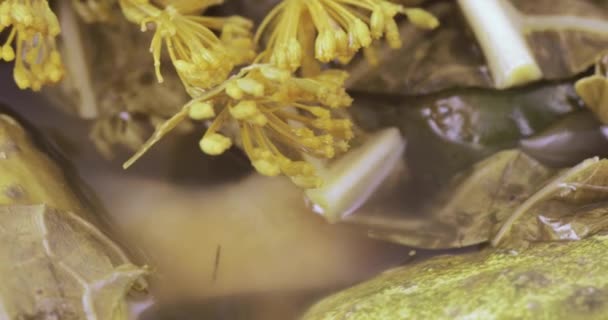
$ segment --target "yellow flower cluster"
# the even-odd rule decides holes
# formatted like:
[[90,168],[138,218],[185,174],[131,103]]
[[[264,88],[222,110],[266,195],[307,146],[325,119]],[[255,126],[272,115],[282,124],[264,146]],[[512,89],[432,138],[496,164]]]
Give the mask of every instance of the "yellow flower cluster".
[[[37,92],[44,84],[55,83],[62,78],[64,71],[60,56],[56,49],[55,38],[61,31],[56,17],[49,7],[47,0],[6,0],[0,3],[0,32],[7,28],[11,28],[6,41],[1,47],[0,58],[6,61],[15,61],[14,76],[15,81],[19,88],[23,89],[30,88]],[[14,41],[16,50],[11,46]]]
[[[193,99],[180,112],[157,129],[155,134],[134,157],[124,165],[128,167],[165,134],[186,118],[208,122],[209,126],[200,142],[200,147],[205,154],[220,155],[236,143],[241,146],[258,172],[267,176],[286,175],[302,188],[316,188],[323,184],[311,164],[303,160],[305,155],[329,160],[337,154],[346,151],[353,136],[353,125],[344,109],[353,102],[343,89],[347,73],[335,70],[322,71],[318,66],[314,72],[304,71],[305,78],[296,76],[304,58],[314,55],[306,49],[310,46],[320,64],[335,61],[347,62],[362,48],[369,47],[373,40],[385,37],[393,48],[401,45],[395,18],[398,13],[406,14],[415,24],[425,28],[434,28],[439,23],[433,16],[420,9],[407,9],[384,0],[284,0],[271,11],[258,30],[254,42],[260,47],[265,40],[267,48],[255,58],[255,63],[242,69],[237,75],[223,81],[235,65],[242,64],[251,58],[247,39],[250,25],[244,19],[236,18],[223,19],[185,15],[185,11],[197,12],[205,8],[196,7],[194,1],[164,1],[164,10],[158,9],[144,1],[120,0],[126,15],[129,19],[142,25],[142,30],[146,30],[149,23],[154,23],[155,33],[151,48],[157,62],[157,75],[161,39],[165,39],[169,52],[177,71]],[[228,29],[236,31],[232,41],[217,41],[203,35],[211,25],[222,31],[221,40]],[[226,54],[230,48],[238,48],[234,55]],[[216,21],[217,25],[207,22]]]
[[[439,22],[431,15],[422,9],[409,9],[385,0],[283,0],[267,15],[254,37],[251,22],[239,16],[213,17],[202,15],[208,7],[221,4],[223,0],[74,0],[74,7],[88,21],[104,21],[115,3],[119,5],[126,19],[140,26],[141,30],[153,32],[150,48],[158,81],[162,83],[161,61],[165,52],[191,99],[176,115],[157,127],[154,134],[124,166],[129,166],[161,138],[184,120],[203,121],[208,127],[200,142],[201,151],[210,155],[220,155],[235,144],[242,148],[258,172],[267,176],[286,175],[303,188],[318,188],[322,183],[308,157],[330,159],[347,150],[353,135],[353,125],[345,109],[353,102],[344,89],[347,72],[324,68],[323,64],[335,61],[346,64],[360,49],[370,47],[373,41],[385,38],[390,46],[399,47],[401,43],[395,18],[399,14],[405,14],[411,22],[422,28],[435,28]],[[14,28],[2,50],[2,59],[10,60],[16,59],[15,78],[19,86],[39,89],[42,84],[59,80],[63,72],[53,39],[59,32],[58,22],[44,0],[6,0],[0,3],[0,26]],[[10,46],[16,36],[17,54]]]
[[[422,28],[431,29],[437,27],[439,23],[436,18],[424,10],[415,8],[411,9],[383,0],[284,0],[267,15],[256,34],[256,42],[260,42],[262,36],[266,34],[267,46],[264,54],[268,56],[271,62],[279,67],[295,70],[301,66],[303,58],[310,54],[304,51],[304,44],[314,42],[314,56],[319,62],[327,63],[335,60],[347,64],[360,49],[369,47],[373,41],[385,37],[389,45],[394,48],[401,47],[401,42],[395,16],[400,13],[406,15],[412,23]],[[316,32],[307,29],[311,25],[315,28]],[[316,33],[316,39],[310,40]]]
[[[266,64],[256,64],[245,68],[239,73],[212,90],[186,104],[181,113],[167,123],[176,123],[187,117],[193,120],[211,122],[200,142],[200,147],[207,155],[220,155],[232,146],[234,137],[238,137],[238,143],[243,149],[259,173],[269,176],[284,174],[288,176],[298,185],[305,188],[319,187],[322,181],[315,175],[315,169],[301,158],[297,153],[307,154],[319,158],[333,158],[337,153],[347,151],[348,141],[353,137],[352,124],[342,111],[353,102],[342,87],[347,74],[338,70],[327,70],[314,77],[306,78],[295,77],[288,71]],[[231,124],[235,124],[239,134],[230,137],[220,133],[221,128],[231,133]],[[144,152],[140,152],[127,165],[138,158]],[[144,146],[144,151],[152,144]],[[152,143],[161,138],[157,137]]]
[[[148,1],[136,0],[119,0],[120,4],[124,14],[129,20],[140,25],[143,32],[153,27],[154,33],[150,49],[153,55],[158,82],[164,81],[160,71],[161,50],[164,43],[175,68],[186,89],[191,95],[196,96],[203,91],[224,81],[236,65],[244,64],[252,60],[255,55],[251,38],[252,23],[244,18],[238,17],[221,18],[200,16],[198,12],[218,1],[163,1],[168,4],[162,8],[155,4]],[[220,37],[216,36],[215,32],[220,32]]]

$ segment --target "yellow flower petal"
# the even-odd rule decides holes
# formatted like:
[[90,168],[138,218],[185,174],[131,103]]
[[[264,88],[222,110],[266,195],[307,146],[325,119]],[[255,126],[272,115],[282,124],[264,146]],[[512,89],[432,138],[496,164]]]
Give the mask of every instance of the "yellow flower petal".
[[[255,38],[258,43],[267,38],[266,50],[264,54],[273,65],[293,71],[299,68],[302,64],[302,57],[312,53],[302,52],[303,43],[311,43],[310,37],[314,38],[314,56],[319,62],[326,63],[335,60],[346,63],[362,48],[368,48],[374,39],[380,39],[385,35],[390,47],[398,47],[402,44],[395,19],[396,14],[406,14],[413,24],[421,28],[430,29],[437,27],[439,23],[437,19],[425,10],[415,8],[407,9],[400,5],[383,0],[349,1],[327,0],[282,0],[270,13],[262,23]],[[311,20],[317,32],[307,32]]]
[[[64,73],[64,69],[56,47],[55,38],[60,32],[58,20],[50,8],[47,1],[43,0],[20,1],[16,0],[6,0],[0,4],[0,32],[7,28],[11,28],[5,43],[1,46],[0,59],[7,61],[15,61],[14,78],[19,88],[23,89],[30,88],[35,91],[41,90],[42,85],[55,83],[61,80]],[[16,50],[11,45],[14,41]]]

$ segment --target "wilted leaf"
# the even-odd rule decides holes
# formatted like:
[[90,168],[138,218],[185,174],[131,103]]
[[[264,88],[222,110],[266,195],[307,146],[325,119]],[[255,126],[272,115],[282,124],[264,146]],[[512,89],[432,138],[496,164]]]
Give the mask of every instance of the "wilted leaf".
[[482,243],[489,239],[493,225],[497,222],[505,220],[509,215],[521,202],[529,197],[550,177],[553,172],[525,154],[515,150],[506,150],[498,153],[476,164],[472,169],[471,173],[457,179],[455,184],[447,189],[433,204],[430,210],[440,222],[457,227],[454,242],[459,247]]
[[93,224],[97,220],[79,200],[60,168],[32,142],[30,136],[17,121],[5,114],[0,114],[0,284],[0,319],[98,319],[121,320],[127,319],[126,295],[137,281],[139,286],[145,284],[141,278],[146,271],[130,263],[124,252]]
[[[492,240],[493,245],[513,247],[535,241],[570,239],[570,240],[579,239],[601,230],[606,226],[607,210],[602,210],[601,206],[608,200],[608,160],[600,160],[596,157],[584,161],[578,165],[557,175],[542,188],[519,205],[504,222],[499,224],[500,228]],[[554,232],[547,232],[547,228],[551,228]]]
[[[505,220],[513,210],[536,191],[552,175],[552,170],[546,168],[528,156],[516,150],[508,150],[497,153],[473,166],[471,170],[463,173],[458,177],[425,207],[408,213],[392,210],[380,210],[378,215],[372,220],[369,215],[351,217],[348,221],[366,224],[374,237],[388,240],[409,246],[433,249],[470,246],[488,241],[491,237],[493,228],[497,222]],[[390,211],[395,213],[389,217]]]
[[551,243],[540,243],[520,251],[488,250],[467,255],[438,257],[419,263],[390,270],[369,281],[345,290],[323,300],[308,310],[303,320],[362,319],[604,319],[608,310],[608,278],[604,270],[608,267],[608,237],[596,236],[589,239],[573,242]]
[[[370,68],[365,61],[361,61],[353,66],[349,85],[352,89],[366,92],[417,95],[426,94],[456,87],[475,87],[492,88],[496,86],[481,48],[472,34],[455,1],[445,1],[434,5],[429,8],[441,21],[441,26],[432,32],[417,30],[406,23],[400,28],[404,45],[400,50],[383,49],[378,53],[380,64],[378,68]],[[545,0],[541,1],[510,0],[516,11],[521,35],[527,42],[530,52],[541,71],[543,78],[552,80],[569,78],[584,71],[590,66],[604,53],[608,52],[608,8],[603,2],[594,0],[562,1]]]
[[[455,178],[440,194],[429,201],[430,205],[421,208],[396,210],[385,204],[384,209],[370,212],[363,210],[345,220],[362,225],[370,229],[371,236],[410,246],[435,249],[470,246],[492,240],[493,245],[512,248],[526,246],[531,242],[554,240],[578,240],[605,230],[608,226],[608,211],[603,207],[608,201],[608,160],[589,159],[574,167],[560,172],[548,168],[516,149],[497,153],[474,165],[472,169]],[[387,204],[392,202],[396,194],[384,200]],[[410,192],[402,187],[401,192]]]

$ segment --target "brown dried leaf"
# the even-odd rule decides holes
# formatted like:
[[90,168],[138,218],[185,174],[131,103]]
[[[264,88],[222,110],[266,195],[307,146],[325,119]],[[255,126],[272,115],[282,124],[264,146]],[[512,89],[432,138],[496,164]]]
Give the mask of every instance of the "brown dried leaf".
[[[513,247],[525,245],[530,242],[537,241],[568,239],[577,239],[604,230],[607,210],[598,210],[597,206],[608,201],[608,160],[600,160],[596,157],[584,161],[578,165],[557,175],[548,183],[519,205],[504,222],[499,224],[500,227],[492,240],[493,245]],[[547,232],[547,227],[551,227],[552,232]]]

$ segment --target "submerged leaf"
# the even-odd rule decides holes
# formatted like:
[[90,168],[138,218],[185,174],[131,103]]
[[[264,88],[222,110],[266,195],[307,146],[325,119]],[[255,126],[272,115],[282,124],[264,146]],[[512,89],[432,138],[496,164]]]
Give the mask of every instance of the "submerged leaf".
[[444,192],[434,203],[430,211],[435,213],[436,219],[443,223],[458,226],[454,241],[460,247],[486,242],[490,237],[492,229],[494,223],[505,220],[514,209],[525,199],[531,196],[553,172],[525,154],[514,150],[508,150],[497,153],[475,165],[470,174],[456,180],[455,184]]
[[528,156],[516,150],[508,150],[497,153],[473,166],[471,170],[460,175],[425,207],[405,213],[401,210],[392,210],[386,206],[377,214],[361,212],[346,221],[362,224],[371,229],[371,236],[414,247],[432,249],[462,247],[483,243],[490,239],[495,224],[506,219],[513,210],[536,191],[553,173]]
[[[411,246],[427,248],[448,248],[472,245],[488,241],[498,218],[503,219],[522,202],[536,191],[551,175],[552,171],[529,157],[514,151],[495,154],[501,150],[516,147],[521,139],[542,131],[554,121],[580,108],[571,84],[551,84],[498,92],[487,90],[456,90],[428,97],[409,98],[379,103],[377,97],[361,95],[356,97],[353,113],[357,122],[367,130],[373,131],[386,126],[394,126],[401,129],[408,143],[404,160],[408,174],[400,179],[398,187],[372,196],[367,203],[347,217],[343,217],[343,221],[363,226],[372,236]],[[502,172],[519,172],[503,178]],[[493,194],[502,189],[505,194]],[[469,173],[476,178],[467,179]],[[461,173],[459,178],[453,178],[457,173]]]
[[[608,199],[608,160],[600,160],[596,157],[584,161],[578,165],[559,174],[525,201],[520,204],[500,226],[491,244],[512,247],[526,244],[533,241],[569,239],[577,239],[601,230],[607,223],[603,221],[608,218],[605,214],[608,210],[596,210],[597,204],[604,204]],[[585,226],[586,230],[577,232],[570,227],[570,223],[574,223]],[[553,226],[554,232],[541,232],[549,226]],[[568,223],[558,221],[563,217]]]
[[390,270],[373,279],[328,297],[310,308],[304,316],[303,320],[362,319],[604,319],[608,309],[608,278],[604,270],[608,267],[608,259],[605,253],[608,248],[608,238],[603,235],[580,241],[559,243],[541,243],[520,251],[487,250],[482,252],[458,256],[446,256],[434,258],[427,261]]
[[[406,210],[397,210],[384,203],[383,210],[362,210],[344,221],[363,225],[371,230],[371,236],[410,246],[434,249],[470,246],[492,240],[492,245],[512,248],[526,246],[533,242],[553,240],[578,240],[605,230],[608,226],[608,211],[604,207],[608,200],[608,160],[590,159],[570,169],[561,172],[548,168],[518,150],[508,150],[497,153],[474,165],[471,170],[460,175],[425,207]],[[382,200],[389,203],[398,195],[394,194]]]

